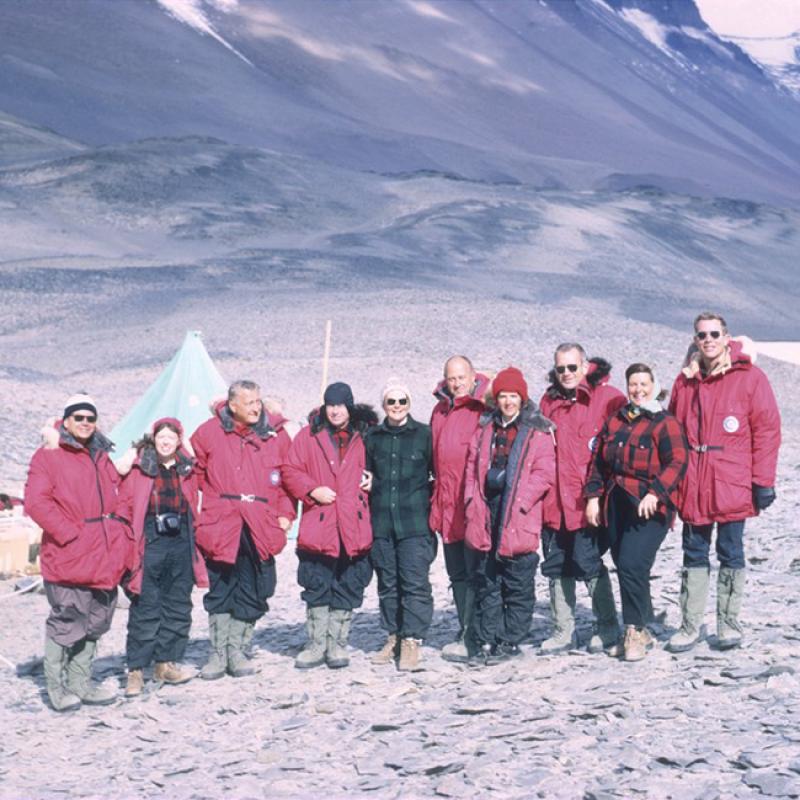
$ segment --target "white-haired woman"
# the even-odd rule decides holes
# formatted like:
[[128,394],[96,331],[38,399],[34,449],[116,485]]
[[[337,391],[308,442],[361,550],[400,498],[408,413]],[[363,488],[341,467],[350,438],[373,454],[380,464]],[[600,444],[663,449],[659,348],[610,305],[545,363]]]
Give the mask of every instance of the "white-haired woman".
[[384,647],[373,657],[373,664],[387,664],[399,657],[398,670],[409,671],[418,668],[420,642],[426,637],[433,615],[433,600],[429,576],[430,566],[436,555],[437,541],[429,527],[432,445],[430,427],[411,417],[411,393],[403,381],[392,377],[381,392],[381,403],[385,416],[381,423],[370,430],[366,438],[366,469],[371,474],[370,511],[374,538],[371,556],[378,578],[378,591],[382,626],[388,633]]

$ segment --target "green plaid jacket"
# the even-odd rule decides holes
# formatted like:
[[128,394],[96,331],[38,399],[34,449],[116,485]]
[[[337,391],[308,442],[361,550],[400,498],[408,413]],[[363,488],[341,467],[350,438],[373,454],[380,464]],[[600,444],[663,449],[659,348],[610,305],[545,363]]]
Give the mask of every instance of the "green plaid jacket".
[[373,483],[370,495],[370,505],[373,534],[376,538],[389,537],[393,533],[398,539],[430,533],[428,518],[430,508],[432,459],[432,442],[430,426],[416,421],[409,415],[407,423],[399,427],[390,427],[385,421],[369,429],[365,437],[366,469],[373,473]]

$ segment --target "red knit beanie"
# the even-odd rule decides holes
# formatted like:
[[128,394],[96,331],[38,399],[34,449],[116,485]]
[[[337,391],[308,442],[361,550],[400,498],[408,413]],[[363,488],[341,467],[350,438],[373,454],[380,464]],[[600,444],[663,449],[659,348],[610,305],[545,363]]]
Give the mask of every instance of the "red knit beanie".
[[510,366],[498,372],[492,383],[492,388],[495,398],[502,392],[512,392],[520,395],[523,402],[527,402],[528,398],[528,386],[521,371],[517,368]]

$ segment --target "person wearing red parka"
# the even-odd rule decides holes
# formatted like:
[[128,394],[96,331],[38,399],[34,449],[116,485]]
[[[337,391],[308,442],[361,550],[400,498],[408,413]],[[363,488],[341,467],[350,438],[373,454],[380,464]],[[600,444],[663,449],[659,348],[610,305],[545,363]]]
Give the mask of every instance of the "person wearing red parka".
[[106,704],[114,701],[116,693],[91,681],[91,670],[100,637],[109,630],[116,605],[117,589],[129,562],[132,537],[130,527],[117,514],[119,476],[108,455],[114,444],[97,429],[97,405],[83,392],[68,398],[52,447],[46,444],[36,451],[30,464],[25,491],[25,513],[43,529],[40,558],[45,590],[52,611],[47,619],[44,666],[47,691],[52,707],[58,711],[72,710],[82,704]]
[[717,580],[717,638],[715,643],[721,650],[740,646],[743,632],[739,619],[745,586],[744,522],[770,506],[776,497],[775,486],[778,453],[781,439],[780,415],[774,394],[765,373],[753,363],[755,356],[745,344],[730,337],[725,319],[716,312],[702,312],[694,321],[694,342],[688,363],[674,383],[669,408],[685,428],[690,447],[689,466],[681,488],[679,509],[683,522],[683,566],[681,588],[682,628],[671,638],[667,648],[674,652],[688,651],[703,638],[703,620],[709,584],[710,563],[709,553],[713,530],[716,525],[716,549],[719,565]]
[[275,556],[285,547],[287,530],[295,516],[294,505],[285,490],[281,466],[288,452],[290,440],[285,428],[285,418],[264,408],[259,385],[249,380],[238,380],[229,387],[227,402],[216,404],[214,416],[199,427],[190,439],[203,503],[196,531],[196,542],[206,559],[210,591],[204,596],[204,608],[208,612],[212,653],[200,676],[211,681],[227,673],[234,677],[249,675],[255,671],[246,654],[255,625],[268,609],[268,600],[274,593],[276,582]]
[[468,578],[474,595],[474,609],[466,637],[468,649],[475,662],[491,663],[520,655],[519,644],[529,632],[535,601],[535,576],[545,497],[555,484],[556,472],[554,426],[528,397],[528,386],[520,370],[510,366],[497,374],[492,383],[497,408],[483,414],[470,444],[464,492],[466,511],[465,555]]
[[349,663],[347,644],[353,610],[361,606],[365,589],[372,577],[372,567],[368,557],[373,541],[367,494],[371,481],[365,473],[365,448],[363,439],[368,427],[377,423],[377,416],[370,406],[363,404],[355,405],[351,388],[345,383],[337,382],[328,386],[324,393],[323,406],[309,415],[310,425],[303,428],[294,439],[283,468],[286,485],[291,494],[303,504],[297,544],[298,582],[303,589],[301,596],[307,607],[308,642],[295,660],[295,666],[302,670],[326,664],[331,668],[347,667]]
[[451,587],[458,617],[459,629],[456,640],[443,648],[442,655],[445,659],[458,662],[468,661],[469,655],[464,637],[468,626],[472,605],[471,591],[467,578],[464,546],[465,518],[464,486],[469,446],[485,408],[484,399],[490,384],[488,376],[476,372],[470,360],[461,354],[449,357],[444,366],[444,378],[437,386],[434,392],[437,403],[433,409],[430,423],[432,433],[434,484],[429,521],[431,530],[441,533],[445,564]]
[[554,625],[553,634],[540,645],[542,653],[554,653],[576,647],[575,623],[576,581],[583,580],[589,592],[595,619],[593,634],[588,645],[589,652],[599,652],[615,645],[621,635],[608,571],[603,562],[603,555],[608,546],[604,528],[590,527],[586,518],[583,491],[589,472],[594,445],[606,419],[625,404],[625,395],[609,384],[611,365],[602,358],[588,359],[583,347],[576,343],[562,343],[555,349],[554,366],[549,375],[551,383],[540,400],[540,411],[556,425],[557,484],[547,498],[542,539],[543,559],[540,572],[549,580],[550,602]]
[[135,459],[122,484],[118,513],[131,522],[134,538],[130,575],[125,584],[126,593],[132,598],[129,610],[126,649],[128,668],[126,696],[136,696],[142,692],[144,685],[143,669],[155,660],[153,680],[170,684],[184,683],[193,677],[193,673],[180,665],[188,642],[192,610],[191,594],[194,585],[209,586],[205,564],[194,540],[194,528],[199,509],[198,481],[193,459],[183,446],[183,427],[178,419],[167,417],[154,422],[149,433],[134,445]]

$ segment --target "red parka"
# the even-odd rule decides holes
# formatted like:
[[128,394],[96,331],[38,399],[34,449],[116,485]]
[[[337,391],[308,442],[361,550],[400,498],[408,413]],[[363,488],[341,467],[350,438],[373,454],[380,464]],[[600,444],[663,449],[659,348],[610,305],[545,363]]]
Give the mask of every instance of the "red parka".
[[[540,413],[533,402],[527,401],[520,414],[519,429],[510,452],[506,473],[506,487],[503,494],[501,509],[501,525],[497,550],[498,556],[509,557],[535,552],[538,548],[542,524],[544,499],[556,482],[556,470],[554,425]],[[466,545],[474,550],[489,551],[492,545],[491,516],[485,493],[485,483],[492,459],[493,422],[499,410],[483,414],[469,447],[464,494],[466,506]]]
[[30,465],[25,491],[25,511],[43,530],[40,556],[42,575],[49,582],[81,587],[110,590],[117,586],[125,573],[132,545],[131,527],[117,515],[119,475],[107,454],[114,445],[97,430],[86,447],[78,442],[61,425],[58,445],[53,448],[42,446],[35,452]]
[[481,415],[486,409],[484,399],[491,380],[485,375],[478,373],[472,394],[454,399],[447,389],[446,382],[442,381],[433,393],[438,401],[432,412],[431,421],[433,452],[434,485],[429,522],[431,530],[440,532],[444,543],[460,542],[465,538],[464,487],[469,446],[473,436],[478,428]]
[[[372,533],[367,495],[359,488],[366,460],[363,436],[368,426],[377,423],[377,417],[369,406],[356,405],[351,415],[351,437],[341,460],[328,426],[319,412],[312,412],[310,425],[303,428],[294,438],[283,469],[285,483],[290,493],[303,504],[297,547],[299,550],[338,558],[342,546],[350,559],[365,554],[372,548]],[[319,486],[327,486],[336,492],[336,501],[327,505],[317,504],[308,494]]]
[[684,427],[690,446],[689,466],[679,492],[679,512],[685,522],[698,525],[742,520],[757,515],[752,496],[752,486],[773,487],[775,483],[778,453],[781,439],[780,416],[776,400],[766,375],[754,364],[739,341],[731,340],[730,345],[731,366],[727,371],[704,377],[695,364],[681,372],[673,385],[669,408]]
[[[145,524],[158,466],[154,447],[145,447],[135,461],[130,472],[123,480],[117,512],[131,523],[134,538],[130,566],[130,577],[126,584],[127,590],[136,595],[141,593],[145,547]],[[188,506],[188,520],[192,549],[192,565],[196,586],[205,587],[209,585],[205,562],[196,545],[194,531],[199,508],[198,478],[193,469],[193,460],[183,449],[176,454],[176,467],[180,480],[181,492]]]
[[540,400],[541,413],[555,424],[557,471],[557,481],[553,491],[548,494],[544,509],[544,525],[557,530],[563,526],[571,532],[588,527],[583,490],[589,475],[592,458],[598,435],[607,419],[626,403],[625,395],[609,384],[611,364],[602,359],[593,357],[590,361],[587,374],[577,387],[573,397],[566,397],[561,391],[553,371],[551,375],[551,385]]
[[231,564],[235,563],[243,524],[247,525],[260,558],[265,560],[280,553],[286,544],[286,535],[278,523],[278,517],[295,518],[295,507],[285,490],[281,466],[289,450],[290,440],[284,427],[286,419],[263,410],[259,421],[251,426],[238,426],[225,402],[216,407],[216,415],[201,425],[190,439],[195,456],[195,467],[202,496],[202,508],[196,531],[196,543],[208,559]]

